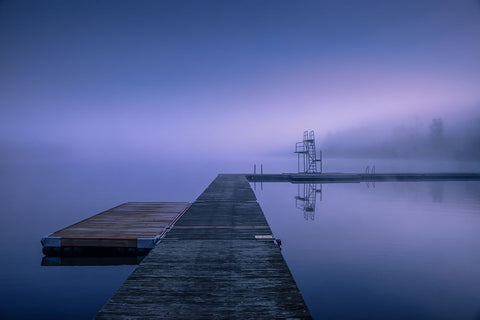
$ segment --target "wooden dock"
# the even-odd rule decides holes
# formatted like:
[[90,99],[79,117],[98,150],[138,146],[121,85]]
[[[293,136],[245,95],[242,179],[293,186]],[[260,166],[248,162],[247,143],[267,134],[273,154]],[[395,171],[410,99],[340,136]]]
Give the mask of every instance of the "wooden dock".
[[[94,255],[121,255],[143,253],[148,252],[181,216],[191,204],[184,202],[128,202],[98,214],[53,233],[42,239],[43,250],[46,255],[77,255],[81,254]],[[56,260],[48,259],[54,264]]]
[[197,199],[175,225],[147,256],[116,293],[97,315],[95,319],[277,319],[310,319],[311,317],[302,297],[277,245],[262,211],[251,188],[244,175],[219,175]]

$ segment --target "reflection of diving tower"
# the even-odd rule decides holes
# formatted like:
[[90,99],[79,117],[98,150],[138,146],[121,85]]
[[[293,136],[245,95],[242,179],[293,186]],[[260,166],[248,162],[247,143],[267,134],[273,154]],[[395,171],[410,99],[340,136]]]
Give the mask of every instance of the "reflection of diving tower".
[[316,194],[319,193],[320,195],[320,202],[322,199],[322,185],[314,184],[298,184],[298,194],[295,198],[295,204],[298,209],[302,210],[304,214],[304,218],[307,220],[314,220],[315,215],[316,199]]
[[[321,150],[318,160],[317,156],[315,144],[314,131],[304,131],[303,138],[303,142],[297,142],[295,146],[295,152],[298,156],[298,173],[322,173],[322,154]],[[319,163],[319,168],[317,168],[317,163]]]

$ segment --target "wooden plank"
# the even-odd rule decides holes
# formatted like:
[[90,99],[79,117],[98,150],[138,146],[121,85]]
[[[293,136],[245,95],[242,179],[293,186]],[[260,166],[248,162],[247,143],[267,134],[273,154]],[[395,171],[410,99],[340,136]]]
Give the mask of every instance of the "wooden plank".
[[239,201],[256,201],[256,197],[247,180],[245,179],[245,175],[232,175],[220,174],[207,188],[197,199],[197,202],[202,201]]
[[[119,247],[134,248],[138,247],[140,239],[157,239],[163,236],[178,218],[183,214],[190,204],[185,202],[128,202],[105,211],[55,232],[42,241],[44,247]],[[44,250],[45,253],[53,251]]]
[[299,291],[278,248],[272,241],[238,240],[207,241],[202,240],[190,241],[162,241],[154,248],[96,317],[98,319],[261,319],[306,319],[310,317]]
[[91,239],[71,238],[72,239],[65,238],[61,238],[61,246],[64,247],[70,246],[73,247],[137,247],[137,239],[132,240],[132,239],[128,240],[124,239],[109,239],[95,238]]
[[117,292],[97,315],[96,319],[263,319],[310,319],[311,317],[302,297],[274,239],[267,222],[245,177],[237,175],[219,175],[197,199],[166,235],[148,255]]

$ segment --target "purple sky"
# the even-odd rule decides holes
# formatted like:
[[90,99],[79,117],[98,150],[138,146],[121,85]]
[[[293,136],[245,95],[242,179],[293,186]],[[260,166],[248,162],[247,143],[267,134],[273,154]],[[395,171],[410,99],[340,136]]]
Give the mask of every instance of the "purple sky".
[[90,157],[116,157],[126,153],[147,157],[161,157],[173,151],[180,156],[202,156],[206,151],[218,156],[222,147],[232,157],[270,152],[300,139],[303,130],[314,129],[320,137],[328,132],[370,122],[414,116],[430,118],[446,117],[459,112],[466,114],[480,110],[480,3],[475,0],[429,0],[393,1],[387,0],[271,1],[15,1],[0,0],[0,146],[9,146],[10,153],[18,147],[63,148],[72,154]]

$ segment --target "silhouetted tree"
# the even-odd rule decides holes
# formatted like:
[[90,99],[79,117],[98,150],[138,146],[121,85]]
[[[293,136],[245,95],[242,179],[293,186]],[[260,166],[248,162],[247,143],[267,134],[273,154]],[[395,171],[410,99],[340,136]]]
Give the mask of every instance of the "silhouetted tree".
[[443,120],[440,118],[433,118],[429,128],[430,129],[429,136],[431,145],[433,149],[433,150],[438,151],[443,144],[444,142],[444,135]]

